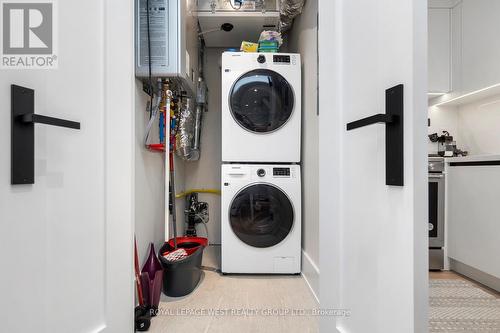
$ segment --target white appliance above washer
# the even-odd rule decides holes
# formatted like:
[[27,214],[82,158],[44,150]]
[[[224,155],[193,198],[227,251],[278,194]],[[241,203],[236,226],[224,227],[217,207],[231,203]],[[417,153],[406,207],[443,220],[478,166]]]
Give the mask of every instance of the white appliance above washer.
[[293,163],[300,162],[301,140],[301,63],[300,54],[224,52],[222,56],[222,161],[227,162],[250,162]]
[[299,165],[267,165],[223,164],[222,169],[222,203],[221,207],[222,235],[222,262],[221,269],[223,273],[266,274],[297,274],[301,272],[301,181]]
[[[241,41],[250,41],[254,42],[258,41],[260,35],[263,30],[278,30],[280,19],[280,2],[275,0],[267,0],[263,3],[259,1],[245,0],[240,8],[233,0],[199,0],[197,14],[200,27],[202,32],[212,31],[203,35],[206,47],[240,47]],[[226,23],[233,24],[233,29],[228,32],[220,30],[214,31]],[[261,8],[263,4],[265,8]]]

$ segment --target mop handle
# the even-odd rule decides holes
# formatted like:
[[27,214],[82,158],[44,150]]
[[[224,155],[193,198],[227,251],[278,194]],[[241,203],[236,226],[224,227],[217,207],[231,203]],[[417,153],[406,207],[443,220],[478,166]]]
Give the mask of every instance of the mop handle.
[[134,237],[134,263],[136,284],[138,296],[139,305],[142,306],[144,305],[144,301],[141,282],[140,277],[139,261],[138,257],[137,242],[135,236]]
[[174,249],[177,249],[177,235],[176,214],[176,208],[175,187],[175,182],[174,161],[174,156],[173,152],[169,152],[170,166],[170,175],[171,189],[172,211],[172,226],[174,245]]

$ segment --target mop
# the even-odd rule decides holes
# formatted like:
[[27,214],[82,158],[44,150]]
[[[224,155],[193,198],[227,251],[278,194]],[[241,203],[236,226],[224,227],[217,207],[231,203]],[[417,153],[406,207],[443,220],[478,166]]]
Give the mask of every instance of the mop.
[[170,182],[171,190],[171,202],[172,212],[171,210],[172,218],[172,226],[174,249],[171,251],[163,254],[164,258],[170,261],[177,261],[182,259],[188,256],[190,254],[183,248],[177,248],[177,233],[176,210],[175,173],[174,168],[174,158],[173,149],[171,149],[169,155]]

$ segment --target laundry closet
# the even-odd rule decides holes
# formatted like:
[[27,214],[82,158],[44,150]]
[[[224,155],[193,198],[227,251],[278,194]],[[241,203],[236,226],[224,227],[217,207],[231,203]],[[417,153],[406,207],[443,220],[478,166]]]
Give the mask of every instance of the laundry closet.
[[303,274],[313,300],[318,291],[319,263],[318,176],[317,47],[317,1],[288,0],[177,0],[136,0],[135,48],[136,78],[135,229],[139,262],[145,261],[150,251],[149,244],[154,244],[156,254],[161,257],[160,247],[174,235],[207,238],[203,261],[222,274]]

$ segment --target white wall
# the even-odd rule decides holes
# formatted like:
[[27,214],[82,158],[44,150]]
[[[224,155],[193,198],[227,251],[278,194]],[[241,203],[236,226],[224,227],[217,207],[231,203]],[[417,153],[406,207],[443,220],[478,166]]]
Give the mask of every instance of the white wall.
[[303,273],[315,294],[319,296],[319,163],[319,141],[318,137],[319,127],[317,111],[317,21],[318,0],[307,0],[302,13],[295,19],[293,27],[288,36],[288,52],[300,53],[302,61],[302,152],[301,160],[302,170],[303,201],[302,216],[303,225],[302,227]]
[[500,94],[480,101],[458,107],[457,118],[457,144],[461,149],[466,150],[472,155],[500,154]]
[[[142,83],[136,79],[136,84],[135,99],[136,103],[135,112],[135,231],[138,247],[139,257],[141,265],[146,258],[150,241],[154,243],[157,251],[165,240],[164,215],[164,161],[163,154],[152,152],[146,149],[144,145],[144,138],[146,125],[149,118],[149,114],[146,110],[146,102],[149,100],[149,96],[142,92]],[[150,140],[157,140],[157,126],[153,126],[152,134],[150,136]]]

